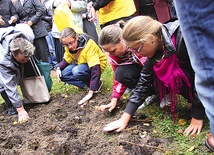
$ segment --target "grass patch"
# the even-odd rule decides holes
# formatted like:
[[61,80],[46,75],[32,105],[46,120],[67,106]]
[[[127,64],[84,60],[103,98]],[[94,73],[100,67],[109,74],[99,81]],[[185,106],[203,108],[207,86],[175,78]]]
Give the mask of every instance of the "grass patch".
[[153,120],[152,124],[153,128],[151,128],[151,132],[153,137],[167,138],[172,140],[172,143],[168,146],[169,150],[164,154],[167,155],[205,155],[209,153],[204,153],[202,152],[207,152],[207,150],[204,144],[206,137],[206,136],[210,129],[209,126],[209,122],[207,118],[204,119],[204,125],[201,133],[197,136],[193,136],[191,135],[187,136],[183,134],[183,133],[188,126],[189,126],[191,118],[190,117],[190,112],[188,109],[190,108],[190,104],[186,102],[185,98],[180,97],[180,98],[177,105],[177,113],[176,123],[173,122],[172,114],[171,113],[169,107],[162,109],[159,104],[155,103],[147,106],[142,109],[136,111],[145,115]]

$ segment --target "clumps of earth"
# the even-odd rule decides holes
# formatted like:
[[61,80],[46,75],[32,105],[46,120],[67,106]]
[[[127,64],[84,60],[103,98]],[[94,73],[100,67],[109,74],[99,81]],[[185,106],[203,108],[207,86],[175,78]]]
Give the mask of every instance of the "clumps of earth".
[[156,137],[152,137],[150,131],[152,127],[151,122],[144,116],[140,114],[136,114],[134,118],[130,122],[128,127],[123,132],[119,133],[114,132],[106,133],[101,130],[108,123],[119,118],[121,116],[126,105],[126,100],[121,100],[116,109],[111,113],[107,112],[101,112],[97,110],[97,107],[102,104],[106,104],[110,102],[110,93],[99,93],[84,106],[80,106],[76,103],[85,95],[85,92],[80,92],[75,94],[71,94],[65,97],[58,95],[52,96],[52,102],[45,104],[26,104],[25,107],[29,114],[30,118],[27,122],[20,124],[15,123],[17,120],[17,116],[8,117],[6,113],[5,106],[3,103],[0,107],[0,154],[3,155],[161,155],[165,153],[168,145],[172,142],[172,139],[161,139]]

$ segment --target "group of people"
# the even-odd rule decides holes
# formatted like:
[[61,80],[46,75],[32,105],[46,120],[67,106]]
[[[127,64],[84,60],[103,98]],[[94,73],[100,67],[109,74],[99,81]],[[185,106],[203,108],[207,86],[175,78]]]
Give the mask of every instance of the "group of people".
[[[177,93],[186,98],[192,105],[190,114],[192,118],[190,124],[185,131],[186,134],[199,134],[202,129],[205,111],[210,121],[212,134],[214,134],[213,110],[213,97],[212,93],[213,85],[212,69],[213,59],[212,53],[213,29],[209,26],[214,15],[212,11],[214,3],[209,0],[205,2],[197,4],[193,2],[183,0],[175,2],[176,14],[178,14],[178,19],[175,17],[164,23],[149,16],[134,16],[136,10],[135,5],[133,0],[128,0],[124,1],[118,0],[96,0],[88,2],[84,1],[77,1],[68,0],[68,6],[72,9],[76,1],[84,4],[85,8],[81,12],[81,17],[87,8],[87,22],[93,22],[97,15],[101,28],[99,35],[99,40],[96,40],[88,34],[78,33],[72,27],[65,27],[59,34],[58,38],[59,44],[64,51],[62,60],[54,64],[57,78],[59,82],[62,81],[68,84],[74,85],[80,88],[88,87],[88,93],[77,103],[80,105],[89,100],[97,93],[103,84],[100,78],[107,65],[107,57],[113,69],[114,77],[110,104],[99,106],[99,111],[109,110],[110,112],[115,108],[118,101],[127,88],[131,89],[131,93],[128,100],[128,103],[121,118],[106,125],[102,130],[107,132],[115,130],[117,132],[124,130],[132,116],[141,104],[142,105],[147,97],[153,94],[159,95],[159,100],[165,100],[169,96],[170,107],[173,119],[176,120],[176,113]],[[26,23],[32,28],[35,35],[34,44],[30,43],[26,38],[20,37],[14,38],[9,44],[9,51],[0,62],[0,92],[6,103],[9,115],[18,114],[19,122],[26,121],[29,117],[17,92],[16,87],[19,69],[21,63],[26,63],[35,51],[35,54],[38,59],[48,62],[46,49],[47,42],[45,38],[48,33],[40,24],[42,14],[44,13],[45,7],[39,0],[14,0],[15,8],[16,12],[10,12],[6,19],[4,14],[0,14],[0,26],[9,25],[18,22]],[[214,138],[211,136],[206,139],[206,146],[212,151],[214,151]],[[54,1],[50,3],[53,8],[59,6],[61,1]],[[10,0],[5,1],[0,0],[0,4],[6,2],[8,6],[14,7]],[[186,12],[190,12],[189,16],[186,19]],[[202,19],[204,23],[196,23]],[[184,13],[182,8],[188,8]],[[203,14],[198,13],[203,9]]]

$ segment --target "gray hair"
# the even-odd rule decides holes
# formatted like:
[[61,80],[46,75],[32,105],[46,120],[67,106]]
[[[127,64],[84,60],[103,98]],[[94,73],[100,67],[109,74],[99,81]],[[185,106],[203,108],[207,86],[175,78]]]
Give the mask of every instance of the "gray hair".
[[11,41],[9,45],[10,49],[10,50],[14,55],[18,55],[16,54],[20,53],[25,56],[29,57],[33,55],[35,50],[35,49],[34,45],[27,40],[21,37],[17,38],[16,38]]

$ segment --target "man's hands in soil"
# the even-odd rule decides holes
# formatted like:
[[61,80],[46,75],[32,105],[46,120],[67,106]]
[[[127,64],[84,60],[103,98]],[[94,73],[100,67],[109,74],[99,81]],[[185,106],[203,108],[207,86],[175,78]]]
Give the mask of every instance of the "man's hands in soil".
[[27,121],[29,118],[28,114],[23,107],[19,107],[21,108],[17,108],[18,116],[18,121],[19,123],[23,123]]

